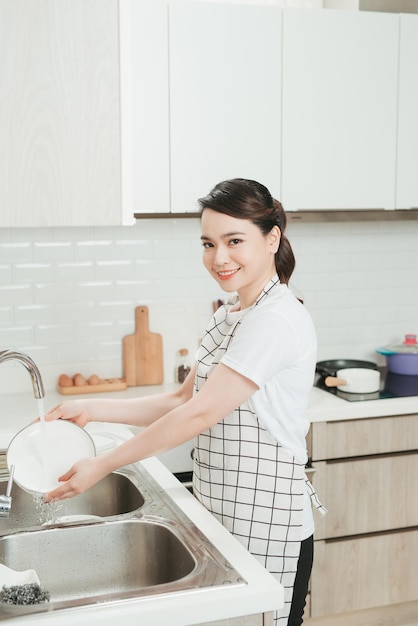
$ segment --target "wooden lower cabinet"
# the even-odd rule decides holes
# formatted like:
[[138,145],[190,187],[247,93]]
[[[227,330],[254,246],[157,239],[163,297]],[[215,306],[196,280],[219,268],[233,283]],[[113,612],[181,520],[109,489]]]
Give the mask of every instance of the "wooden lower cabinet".
[[308,615],[313,619],[414,601],[418,600],[416,569],[418,561],[418,414],[313,423],[311,435],[312,447],[313,483],[321,501],[329,513],[322,518],[315,514],[316,525],[314,549],[314,563],[311,577]]
[[321,500],[328,509],[328,514],[316,524],[315,540],[326,539],[412,527],[418,524],[418,497],[411,496],[417,490],[418,472],[418,453],[406,453],[383,456],[363,457],[336,462],[316,462],[315,486]]
[[338,540],[315,542],[315,562],[311,582],[311,616],[314,617],[411,601],[417,599],[416,565],[418,561],[418,529]]

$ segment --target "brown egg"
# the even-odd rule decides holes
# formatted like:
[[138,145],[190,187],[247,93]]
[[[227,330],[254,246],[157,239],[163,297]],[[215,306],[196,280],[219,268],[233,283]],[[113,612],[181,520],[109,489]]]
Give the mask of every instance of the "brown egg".
[[96,385],[100,384],[100,380],[98,376],[94,374],[89,377],[88,382],[89,385]]
[[74,385],[73,380],[72,378],[65,374],[61,374],[59,377],[58,382],[59,386],[64,387],[71,387]]
[[85,386],[88,384],[86,378],[79,373],[78,373],[73,376],[74,385],[77,386]]

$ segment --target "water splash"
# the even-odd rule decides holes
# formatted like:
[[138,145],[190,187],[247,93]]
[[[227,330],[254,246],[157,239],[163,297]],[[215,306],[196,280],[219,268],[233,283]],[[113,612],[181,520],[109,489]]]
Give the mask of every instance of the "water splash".
[[33,493],[33,498],[39,522],[39,524],[43,525],[52,524],[56,523],[61,516],[64,506],[64,502],[58,501],[47,503],[43,502],[43,494]]

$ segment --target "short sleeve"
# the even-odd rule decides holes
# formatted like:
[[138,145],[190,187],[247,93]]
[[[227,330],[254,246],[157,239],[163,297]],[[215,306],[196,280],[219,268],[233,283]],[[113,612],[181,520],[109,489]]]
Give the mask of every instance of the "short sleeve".
[[263,310],[259,312],[255,310],[243,319],[227,351],[222,358],[220,362],[255,382],[260,388],[271,378],[276,375],[282,370],[291,367],[300,351],[300,329],[296,327],[288,315],[283,315],[274,310],[269,311]]

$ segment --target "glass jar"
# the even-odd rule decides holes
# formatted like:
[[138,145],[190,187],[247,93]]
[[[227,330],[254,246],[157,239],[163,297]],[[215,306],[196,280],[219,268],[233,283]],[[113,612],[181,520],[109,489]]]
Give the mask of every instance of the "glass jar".
[[191,369],[191,367],[188,349],[183,348],[179,350],[176,358],[175,379],[177,383],[182,384],[185,380]]

